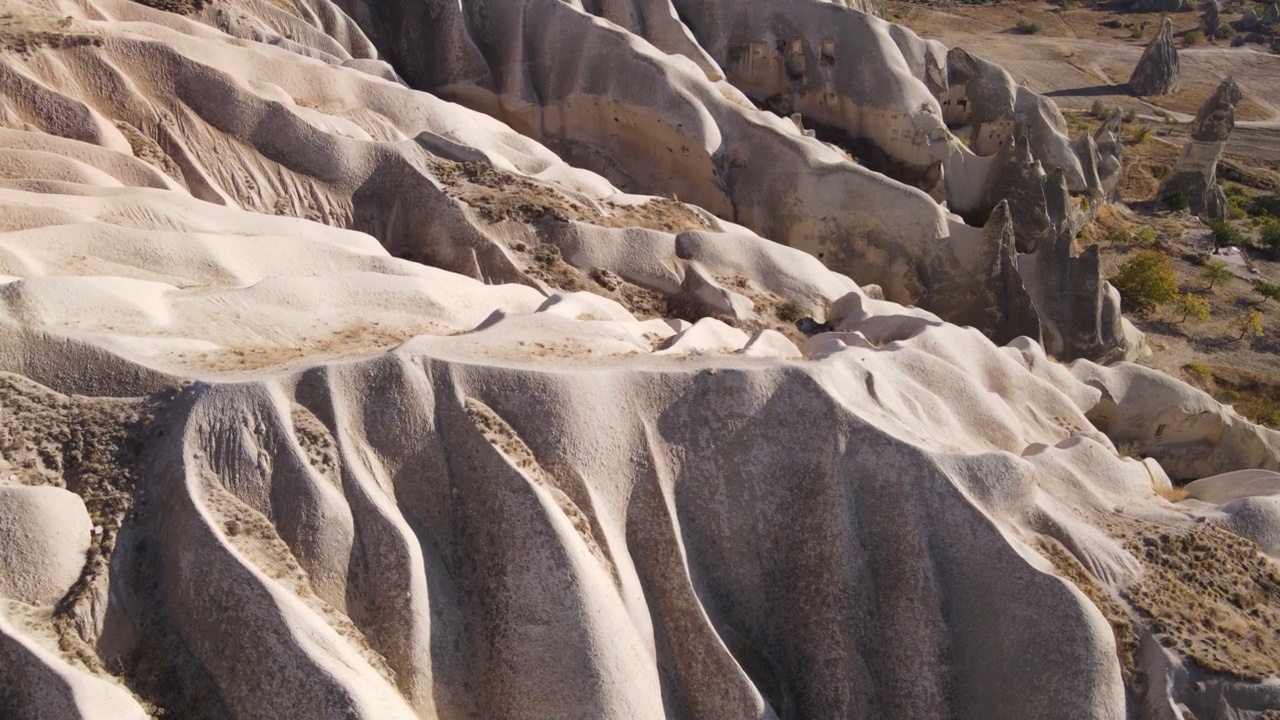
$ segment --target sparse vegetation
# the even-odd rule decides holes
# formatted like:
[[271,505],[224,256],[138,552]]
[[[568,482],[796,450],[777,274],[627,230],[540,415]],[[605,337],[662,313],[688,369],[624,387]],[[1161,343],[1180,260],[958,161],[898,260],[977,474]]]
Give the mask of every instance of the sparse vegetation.
[[1245,339],[1247,337],[1261,337],[1264,331],[1263,320],[1263,315],[1258,309],[1250,309],[1241,314],[1237,321],[1237,329],[1241,330],[1237,341]]
[[1243,244],[1244,239],[1239,230],[1229,222],[1224,220],[1214,220],[1210,222],[1210,227],[1215,247],[1222,247],[1237,246]]
[[1135,39],[1141,39],[1144,37],[1147,27],[1147,22],[1143,21],[1142,23],[1130,25],[1130,38]]
[[1181,316],[1177,323],[1184,323],[1189,319],[1201,322],[1209,320],[1210,314],[1210,303],[1208,299],[1195,295],[1182,293],[1175,296],[1172,305],[1174,314]]
[[1091,107],[1090,113],[1095,119],[1104,120],[1110,115],[1110,110],[1106,104],[1100,99],[1095,99]]
[[1163,203],[1172,211],[1178,211],[1183,210],[1189,207],[1189,201],[1185,193],[1181,191],[1175,191],[1165,195],[1162,199]]
[[1140,144],[1147,141],[1150,136],[1152,130],[1149,126],[1143,125],[1134,130],[1133,141],[1136,144]]
[[89,45],[102,45],[103,38],[95,32],[77,30],[71,17],[56,20],[51,18],[17,15],[9,13],[0,16],[0,48],[25,55],[41,48],[63,49]]
[[1119,267],[1118,271],[1110,280],[1125,298],[1135,305],[1137,310],[1148,312],[1159,306],[1172,300],[1178,293],[1178,281],[1168,257],[1154,250],[1141,250]]
[[1280,257],[1280,221],[1270,219],[1263,223],[1260,233],[1260,241],[1263,247],[1274,257]]
[[1199,377],[1202,382],[1208,382],[1212,377],[1212,372],[1209,366],[1203,362],[1194,361],[1183,364],[1183,369],[1194,374]]
[[1269,300],[1274,300],[1280,303],[1280,283],[1263,280],[1256,280],[1253,285],[1255,291],[1264,298],[1258,304],[1262,304]]
[[1182,44],[1186,47],[1191,47],[1199,44],[1203,42],[1205,38],[1204,33],[1199,30],[1192,30],[1184,34],[1182,40]]
[[177,14],[186,15],[192,14],[198,11],[205,5],[208,0],[135,0],[142,4],[160,10]]
[[1035,21],[1031,21],[1023,19],[1017,22],[1016,29],[1019,33],[1031,35],[1039,33],[1041,29],[1041,24]]
[[1215,258],[1211,258],[1206,263],[1199,276],[1208,283],[1207,290],[1211,292],[1218,283],[1229,281],[1234,275],[1227,264],[1222,260]]

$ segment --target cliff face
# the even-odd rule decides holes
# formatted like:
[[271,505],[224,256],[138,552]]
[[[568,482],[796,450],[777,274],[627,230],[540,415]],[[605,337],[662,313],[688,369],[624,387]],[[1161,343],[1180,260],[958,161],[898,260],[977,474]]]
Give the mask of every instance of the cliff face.
[[[927,194],[756,108],[741,67],[726,63],[743,39],[802,38],[803,70],[838,68],[831,81],[849,119],[871,110],[942,115],[963,97],[1000,97],[1006,74],[955,55],[843,3],[780,3],[797,27],[773,38],[775,18],[742,3],[378,3],[337,5],[324,0],[166,5],[173,13],[122,0],[73,6],[31,1],[0,20],[0,717],[47,718],[1208,718],[1280,710],[1280,578],[1273,560],[1280,436],[1243,420],[1202,393],[1136,366],[1057,362],[1036,339],[1052,327],[1054,349],[1088,348],[1096,358],[1131,346],[1091,256],[1073,257],[1061,240],[1079,219],[1070,216],[1067,192],[1092,192],[1050,102],[1011,90],[1013,108],[1036,109],[996,155],[978,156],[956,141],[945,121],[912,135],[959,189],[958,177],[992,183],[972,200],[986,227],[968,226]],[[1249,469],[1248,496],[1214,478],[1194,500],[1173,506],[1155,492],[1179,480]],[[911,160],[854,124],[839,126],[881,159]],[[848,58],[895,90],[886,95],[840,75]],[[1141,443],[1155,461],[1121,457],[1114,442]],[[828,18],[837,37],[830,53],[815,18]]]

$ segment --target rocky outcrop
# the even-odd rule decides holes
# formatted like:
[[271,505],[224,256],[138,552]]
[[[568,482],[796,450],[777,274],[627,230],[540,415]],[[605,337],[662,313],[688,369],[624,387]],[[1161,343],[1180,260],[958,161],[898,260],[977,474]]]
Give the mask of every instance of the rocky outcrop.
[[1254,7],[1250,7],[1245,10],[1240,20],[1236,22],[1237,29],[1245,31],[1256,31],[1262,26],[1258,15]]
[[1103,279],[1099,251],[1096,244],[1077,254],[1074,239],[1084,221],[1084,217],[1072,209],[1061,172],[1055,171],[1045,183],[1045,193],[1052,229],[1045,244],[1035,253],[1019,255],[1018,269],[1042,322],[1044,346],[1049,353],[1063,359],[1100,358],[1103,363],[1134,358],[1143,348],[1141,333],[1119,314],[1120,298],[1117,290]]
[[1220,0],[1209,0],[1201,5],[1204,9],[1201,15],[1200,24],[1200,28],[1206,37],[1216,37],[1221,25],[1221,15],[1222,9]]
[[[440,6],[439,11],[459,19],[430,24],[434,32],[447,34],[436,47],[485,47],[486,72],[477,73],[461,58],[440,58],[425,49],[390,47],[409,82],[502,118],[546,144],[572,162],[598,172],[626,190],[677,196],[762,234],[814,254],[832,268],[851,274],[859,283],[880,285],[891,300],[919,304],[949,319],[962,313],[941,303],[941,282],[954,289],[960,265],[941,274],[939,258],[958,256],[980,229],[959,224],[928,196],[884,175],[928,187],[941,182],[949,205],[967,216],[985,218],[1000,198],[985,191],[990,168],[947,131],[935,90],[949,86],[941,72],[943,48],[875,17],[829,3],[798,3],[782,15],[759,3],[675,3],[679,18],[733,85],[637,48],[627,35],[560,1],[534,0],[520,15],[485,9],[485,2]],[[982,112],[1001,119],[986,126],[995,148],[1008,139],[1015,111],[1027,116],[1032,150],[1048,167],[1066,166],[1073,189],[1086,189],[1062,119],[1052,103],[1015,85],[1004,71],[986,62],[976,75],[948,68],[962,92],[972,82],[977,100],[986,87],[1004,86],[1008,101]],[[797,113],[818,138],[775,131],[776,123],[743,106],[740,93],[787,116]],[[408,23],[417,11],[388,2],[380,11],[385,22]],[[846,211],[834,215],[820,210],[834,193],[845,199]],[[560,50],[565,44],[544,45],[551,38],[576,37],[572,58]],[[975,294],[988,293],[987,274],[965,280]],[[831,141],[858,160],[855,166],[819,140]],[[579,63],[581,53],[610,58],[608,63]],[[846,51],[875,46],[878,52]],[[520,45],[501,39],[526,37]]]
[[[963,223],[924,193],[858,165],[714,77],[721,53],[663,3],[351,3],[354,22],[328,1],[210,3],[188,18],[124,0],[95,0],[91,8],[31,0],[23,8],[78,39],[0,57],[0,717],[8,719],[289,718],[360,720],[503,718],[943,718],[1001,720],[1243,715],[1280,708],[1275,571],[1253,542],[1198,518],[1229,514],[1270,538],[1280,522],[1218,506],[1212,493],[1175,508],[1153,492],[1169,485],[1158,463],[1127,460],[1103,430],[1102,405],[1136,428],[1170,416],[1206,438],[1223,431],[1209,469],[1272,462],[1247,443],[1249,423],[1188,419],[1226,410],[1203,395],[1185,407],[1149,407],[1156,392],[1089,377],[1046,356],[1039,334],[1058,358],[1113,355],[1122,347],[1093,254],[1071,255],[1080,220],[1060,157],[1076,157],[1046,99],[1014,90],[1011,110],[1026,120],[986,157],[941,142],[951,182],[982,177],[975,206],[994,203],[981,225]],[[913,65],[917,37],[865,20],[873,48],[945,93],[937,63]],[[1080,141],[1091,184],[1106,176],[1105,137]],[[436,60],[387,67],[377,45]],[[413,88],[446,77],[436,89],[502,120]],[[663,190],[667,197],[625,193],[610,177]],[[884,280],[884,295],[825,265]],[[702,63],[654,49],[690,47],[707,47]],[[1019,256],[1021,222],[1045,236]],[[964,328],[894,297],[946,308]],[[852,0],[807,13],[851,13]]]
[[1153,369],[1127,363],[1105,367],[1081,359],[1071,365],[1072,374],[1085,383],[1100,390],[1102,395],[1095,406],[1087,411],[1088,419],[1115,442],[1133,447],[1135,452],[1158,461],[1166,473],[1176,480],[1187,480],[1247,469],[1280,470],[1280,433],[1252,424],[1208,395]]
[[1227,140],[1234,127],[1234,112],[1241,96],[1239,87],[1233,78],[1227,77],[1203,104],[1189,127],[1189,139],[1183,148],[1173,172],[1160,186],[1158,196],[1164,199],[1176,193],[1183,196],[1192,212],[1212,218],[1225,218],[1227,211],[1226,195],[1217,182],[1217,164]]
[[1100,180],[1100,195],[1108,201],[1119,201],[1118,183],[1121,177],[1121,169],[1123,161],[1123,145],[1120,132],[1122,121],[1121,111],[1117,107],[1106,120],[1093,134],[1094,146],[1098,154],[1096,170]]
[[1172,21],[1167,17],[1162,20],[1160,29],[1144,51],[1131,76],[1128,83],[1131,90],[1138,95],[1149,96],[1164,95],[1176,92],[1179,86],[1180,71],[1177,50],[1174,43]]

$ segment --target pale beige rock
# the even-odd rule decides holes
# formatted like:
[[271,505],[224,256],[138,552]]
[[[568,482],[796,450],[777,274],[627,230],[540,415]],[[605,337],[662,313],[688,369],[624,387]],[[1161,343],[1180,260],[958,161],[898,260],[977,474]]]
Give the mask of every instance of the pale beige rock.
[[89,549],[93,525],[79,496],[59,488],[0,485],[0,597],[35,605],[51,606],[59,600],[79,577]]
[[[788,121],[756,113],[705,64],[666,55],[624,25],[675,51],[697,32],[660,2],[595,3],[621,25],[587,15],[588,3],[503,3],[397,5],[405,22],[389,23],[384,4],[349,6],[349,19],[328,2],[210,4],[193,20],[120,0],[97,0],[72,21],[103,35],[103,44],[0,55],[0,223],[0,399],[7,413],[0,459],[26,482],[64,485],[120,503],[103,532],[114,544],[63,607],[0,623],[0,657],[21,671],[0,673],[0,711],[20,717],[135,717],[142,706],[173,717],[306,718],[1128,718],[1141,710],[1116,654],[1122,642],[1085,576],[1111,597],[1154,573],[1125,541],[1206,528],[1152,492],[1167,487],[1157,467],[1123,458],[1089,419],[1106,396],[1136,429],[1169,416],[1200,433],[1186,386],[1129,369],[1058,365],[1028,336],[998,348],[980,331],[893,301],[946,292],[977,326],[999,285],[1016,279],[1007,224],[969,228],[923,193],[856,166]],[[1210,405],[1223,447],[1192,457],[1168,450],[1170,474],[1269,458],[1261,430]],[[501,114],[510,125],[393,82],[355,24],[383,27],[378,43],[424,54],[431,62],[399,66],[410,84],[435,71],[454,78],[446,93]],[[686,183],[703,208],[623,193],[610,181],[642,169],[648,182]],[[912,35],[866,20],[912,78],[932,72]],[[550,142],[601,137],[597,173],[581,170],[513,127]],[[831,272],[863,256],[836,257],[865,230],[872,279]],[[545,56],[542,38],[615,62],[571,67]],[[1238,681],[1225,706],[1267,703],[1268,684]],[[1137,667],[1154,679],[1181,656],[1156,646]],[[617,137],[591,123],[600,98],[619,113]],[[494,23],[478,44],[459,14],[479,9]],[[62,546],[38,552],[44,567],[70,566]],[[1192,700],[1190,683],[1172,684],[1168,704]],[[69,505],[41,530],[84,519]],[[682,142],[653,162],[654,136]],[[52,690],[31,702],[25,684],[47,680]],[[421,43],[425,23],[452,43]],[[791,318],[822,331],[802,341]],[[72,670],[60,643],[89,661]],[[756,235],[766,225],[793,248]]]

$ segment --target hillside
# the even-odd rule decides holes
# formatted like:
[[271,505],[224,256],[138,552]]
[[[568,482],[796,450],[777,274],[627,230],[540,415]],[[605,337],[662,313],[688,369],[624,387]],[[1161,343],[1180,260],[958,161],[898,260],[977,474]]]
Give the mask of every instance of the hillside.
[[801,0],[468,1],[332,0],[9,0],[0,19],[0,718],[130,718],[1267,718],[1280,709],[1280,435],[1174,375],[1153,369],[1163,336],[1150,317],[1127,318],[1108,274],[1117,245],[1086,243],[1120,208],[1130,160],[1114,126],[1079,122],[987,58],[884,20],[874,3]]

